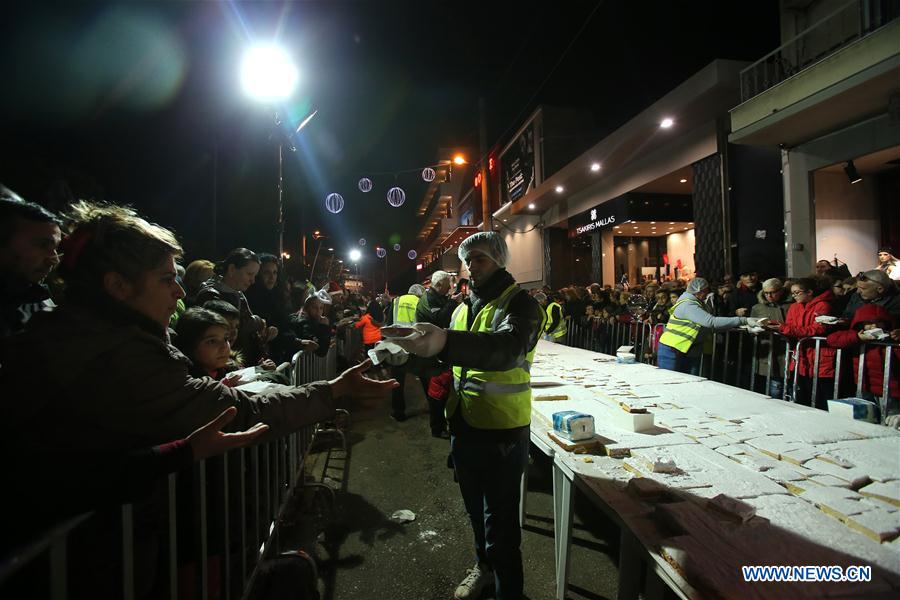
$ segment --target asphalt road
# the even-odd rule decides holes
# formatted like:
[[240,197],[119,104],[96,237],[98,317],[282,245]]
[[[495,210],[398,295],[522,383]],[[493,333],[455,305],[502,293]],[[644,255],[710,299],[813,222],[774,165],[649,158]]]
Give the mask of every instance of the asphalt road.
[[[319,564],[322,596],[325,600],[374,600],[449,599],[474,562],[472,534],[452,471],[446,467],[449,441],[431,437],[425,400],[417,382],[409,377],[407,388],[408,419],[400,424],[389,418],[388,406],[376,411],[354,411],[347,437],[349,451],[346,455],[336,447],[315,452],[308,463],[311,474],[336,490],[333,518],[319,520],[326,532],[307,547],[314,551]],[[576,516],[568,598],[576,599],[616,598],[617,585],[618,530],[580,495],[576,499]],[[534,451],[530,473],[527,522],[522,534],[526,594],[529,599],[553,599],[555,589],[553,548],[552,493],[549,460]],[[391,520],[391,514],[400,509],[412,510],[416,521],[404,524]]]

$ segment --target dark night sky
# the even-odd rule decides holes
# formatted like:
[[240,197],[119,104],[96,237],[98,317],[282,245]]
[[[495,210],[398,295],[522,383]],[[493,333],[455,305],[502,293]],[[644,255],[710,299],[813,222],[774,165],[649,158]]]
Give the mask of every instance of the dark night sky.
[[[0,102],[3,136],[0,181],[32,200],[55,206],[66,183],[74,195],[134,204],[145,215],[177,230],[192,259],[211,253],[213,189],[218,192],[218,254],[237,244],[263,250],[275,250],[275,152],[270,115],[242,95],[236,77],[242,48],[251,40],[266,40],[277,34],[298,60],[302,78],[297,95],[283,111],[294,125],[314,107],[320,111],[298,139],[298,153],[285,155],[286,247],[296,250],[300,220],[331,233],[343,249],[365,236],[370,248],[397,233],[410,245],[417,229],[414,215],[425,187],[416,173],[396,179],[409,196],[401,210],[389,207],[384,196],[394,177],[372,176],[376,190],[364,196],[355,182],[368,173],[414,168],[436,162],[438,147],[477,146],[477,98],[483,96],[487,104],[489,145],[510,134],[539,103],[585,107],[594,112],[598,140],[716,57],[755,60],[779,45],[777,1],[607,2],[567,2],[216,2],[26,3],[4,8],[0,56],[4,90]],[[333,190],[342,193],[348,205],[339,216],[324,211],[324,196]],[[591,13],[584,31],[534,100],[528,102]]]

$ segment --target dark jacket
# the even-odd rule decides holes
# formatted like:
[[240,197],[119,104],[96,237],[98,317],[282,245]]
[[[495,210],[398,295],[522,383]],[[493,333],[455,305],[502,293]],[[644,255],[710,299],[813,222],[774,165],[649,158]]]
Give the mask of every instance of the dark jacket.
[[312,320],[309,316],[302,312],[291,316],[291,328],[298,339],[303,340],[311,340],[317,342],[318,348],[315,355],[322,357],[327,354],[331,342],[332,334],[332,329],[330,325],[320,322]]
[[224,284],[221,276],[215,276],[202,284],[201,288],[196,297],[197,306],[202,306],[205,302],[215,299],[220,299],[230,303],[240,311],[240,319],[236,342],[234,348],[240,351],[245,358],[246,364],[256,364],[265,353],[259,344],[259,332],[261,324],[255,316],[244,293],[230,288]]
[[[886,331],[894,328],[896,321],[883,307],[873,303],[866,303],[861,305],[854,315],[850,329],[836,332],[828,335],[827,341],[830,346],[844,349],[857,347],[864,342],[857,336],[865,323],[877,323]],[[874,344],[868,344],[864,357],[865,366],[862,391],[870,392],[879,398],[883,393],[885,352],[891,347]],[[889,379],[889,396],[895,398],[900,397],[900,349],[894,347],[892,353],[891,373]],[[854,380],[858,380],[858,367],[859,353],[854,351],[853,356],[853,374]]]
[[[536,300],[526,290],[520,290],[510,301],[505,319],[499,324],[497,333],[478,333],[467,331],[448,331],[447,342],[444,349],[439,356],[444,363],[451,366],[470,367],[491,371],[505,371],[521,364],[525,357],[536,345],[542,333],[544,312]],[[500,269],[481,287],[470,286],[469,298],[464,301],[469,305],[467,328],[471,327],[475,317],[484,305],[500,296],[516,280],[504,269]],[[485,430],[473,428],[463,420],[461,408],[453,414],[450,420],[451,430],[455,436],[476,438],[486,440],[507,441],[516,440],[523,430],[528,427],[503,430]]]
[[277,337],[268,343],[271,356],[275,362],[289,361],[294,354],[301,349],[300,340],[290,326],[290,316],[288,308],[280,288],[276,286],[273,290],[269,290],[259,283],[255,283],[247,289],[246,298],[254,313],[264,319],[268,325],[277,327],[279,332]]
[[900,322],[900,294],[893,290],[889,290],[884,296],[873,301],[867,301],[861,298],[858,291],[854,290],[841,316],[848,320],[852,320],[859,307],[865,304],[873,304],[881,306],[889,312],[896,322]]
[[11,291],[0,280],[0,338],[7,336],[24,329],[26,322],[36,313],[52,310],[53,304],[50,298],[50,293],[47,287],[41,284],[33,284],[20,291]]
[[730,295],[728,301],[728,316],[734,316],[737,310],[743,308],[749,310],[757,303],[758,299],[757,294],[761,291],[761,287],[759,283],[752,287],[748,287],[739,282],[734,291]]
[[426,292],[419,300],[416,310],[415,317],[417,322],[428,322],[443,328],[450,328],[452,314],[459,304],[447,296],[439,294],[434,290],[429,288]]
[[192,363],[168,341],[165,332],[143,316],[111,302],[105,307],[66,306],[34,317],[24,332],[7,340],[0,358],[0,381],[6,402],[0,403],[0,427],[6,428],[5,439],[37,451],[79,450],[86,451],[128,451],[181,439],[219,415],[227,407],[236,406],[239,412],[227,430],[244,430],[261,421],[270,424],[269,437],[277,437],[303,426],[330,418],[334,414],[330,387],[323,382],[252,395],[207,378],[193,378],[187,373]]

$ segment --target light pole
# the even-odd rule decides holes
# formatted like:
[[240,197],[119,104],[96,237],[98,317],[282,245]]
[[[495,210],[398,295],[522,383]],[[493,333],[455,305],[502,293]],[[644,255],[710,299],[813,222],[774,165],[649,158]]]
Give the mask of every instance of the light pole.
[[[290,97],[296,87],[299,76],[297,69],[286,51],[274,45],[259,45],[247,50],[241,66],[241,83],[246,94],[256,100],[264,103],[272,108],[276,127],[281,125],[277,110],[274,106],[277,102],[285,100]],[[283,235],[284,231],[283,190],[283,136],[279,135],[278,152],[277,198],[278,210],[277,222],[278,230],[278,259],[283,262],[284,255]],[[311,115],[301,123],[298,132],[311,119]]]

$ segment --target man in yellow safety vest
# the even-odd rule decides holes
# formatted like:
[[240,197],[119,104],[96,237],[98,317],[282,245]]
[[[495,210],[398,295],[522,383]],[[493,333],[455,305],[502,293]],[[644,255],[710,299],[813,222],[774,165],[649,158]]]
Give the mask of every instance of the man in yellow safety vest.
[[764,319],[741,317],[715,317],[709,312],[705,300],[710,291],[709,283],[703,278],[697,277],[689,282],[687,289],[679,298],[670,310],[670,316],[659,342],[658,355],[658,367],[695,375],[700,375],[700,362],[703,354],[711,351],[713,341],[709,333],[718,330],[729,329],[748,324],[755,326],[760,324]]
[[549,299],[543,292],[539,292],[533,296],[546,311],[547,318],[547,322],[543,339],[556,343],[562,343],[567,332],[567,326],[562,306],[554,300]]
[[497,600],[521,599],[523,591],[523,572],[520,547],[521,535],[518,512],[521,479],[527,465],[531,406],[530,369],[538,339],[544,330],[546,315],[537,302],[519,286],[505,268],[509,251],[502,237],[494,232],[479,232],[464,240],[457,253],[471,274],[470,296],[454,311],[449,330],[427,323],[418,323],[413,326],[423,334],[418,338],[396,342],[410,352],[422,356],[435,356],[452,367],[453,382],[446,410],[451,432],[451,453],[461,492],[473,529],[476,551],[476,564],[457,588],[454,596],[459,600],[475,599],[493,582]]
[[[392,318],[391,325],[400,326],[412,326],[416,321],[415,314],[419,300],[425,293],[425,288],[420,284],[412,284],[407,293],[394,299],[392,303]],[[391,370],[393,378],[397,380],[400,385],[392,391],[392,408],[391,415],[394,420],[401,422],[406,420],[405,382],[407,374],[415,371],[415,362],[408,361],[400,365],[394,365]]]

